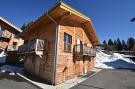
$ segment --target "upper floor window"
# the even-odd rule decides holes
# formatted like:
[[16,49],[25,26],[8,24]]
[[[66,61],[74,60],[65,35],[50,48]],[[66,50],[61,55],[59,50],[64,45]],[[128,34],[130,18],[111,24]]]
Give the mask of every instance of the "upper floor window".
[[72,36],[66,33],[64,33],[64,51],[66,51],[71,52],[71,48],[72,40]]
[[2,36],[4,29],[1,25],[0,28],[0,36]]
[[14,34],[14,38],[19,39],[20,38],[19,34]]

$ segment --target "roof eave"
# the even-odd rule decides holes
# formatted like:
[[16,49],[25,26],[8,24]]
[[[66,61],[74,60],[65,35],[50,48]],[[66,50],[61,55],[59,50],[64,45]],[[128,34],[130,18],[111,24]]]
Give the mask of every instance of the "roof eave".
[[8,21],[1,17],[0,18],[1,22],[2,21],[8,25],[19,33],[20,33],[22,32],[23,31],[12,24]]
[[[96,32],[94,28],[91,19],[89,18],[88,17],[77,11],[76,10],[68,6],[69,6],[62,2],[62,3],[59,3],[55,5],[55,6],[42,16],[34,22],[30,27],[27,28],[26,30],[24,30],[24,32],[21,34],[22,35],[22,38],[28,30],[30,30],[31,26],[34,25],[40,21],[41,21],[42,18],[47,16],[47,13],[49,14],[52,11],[56,8],[59,7],[69,12],[75,14],[77,16],[83,19],[83,18],[86,23],[83,24],[86,24],[87,23],[87,24],[90,24],[92,26],[89,29],[92,29],[92,33],[95,36],[96,41],[92,41],[92,44],[95,45],[99,44],[98,36],[97,38]],[[88,23],[87,22],[88,22]]]
[[64,3],[61,3],[60,6],[61,8],[69,11],[70,12],[75,14],[76,15],[77,15],[82,18],[88,21],[90,21],[90,18],[81,13],[74,9]]

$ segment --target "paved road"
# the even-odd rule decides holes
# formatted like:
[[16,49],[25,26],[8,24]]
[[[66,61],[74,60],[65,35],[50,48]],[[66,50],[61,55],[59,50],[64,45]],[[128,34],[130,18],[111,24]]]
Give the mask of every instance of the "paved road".
[[81,83],[80,83],[77,85],[71,88],[72,89],[135,89],[135,72],[130,71],[126,70],[103,70],[101,71],[95,75],[86,80]]
[[7,74],[4,73],[0,73],[0,89],[40,89],[34,85],[33,85],[25,80],[18,76],[11,76]]

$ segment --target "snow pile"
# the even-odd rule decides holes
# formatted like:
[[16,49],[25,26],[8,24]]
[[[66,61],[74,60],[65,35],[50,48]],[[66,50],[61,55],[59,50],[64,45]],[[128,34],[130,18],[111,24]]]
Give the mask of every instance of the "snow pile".
[[23,70],[25,69],[18,67],[7,65],[3,65],[5,66],[0,67],[1,72],[7,72],[11,75],[15,75],[17,73],[23,74]]
[[127,69],[135,69],[135,64],[131,59],[127,58],[125,58],[122,54],[114,53],[111,55],[106,54],[103,52],[99,50],[98,50],[96,55],[95,62],[95,67],[99,68],[112,69],[116,69],[120,68]]
[[6,55],[4,51],[3,50],[0,54],[0,63],[5,63],[6,61]]

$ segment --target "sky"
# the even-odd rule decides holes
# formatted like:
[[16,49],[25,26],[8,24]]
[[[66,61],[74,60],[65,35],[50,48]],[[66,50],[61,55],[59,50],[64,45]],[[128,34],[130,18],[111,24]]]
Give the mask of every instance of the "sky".
[[[135,17],[135,0],[63,0],[72,7],[89,17],[92,21],[96,30],[96,32],[100,42],[102,43],[103,40],[108,40],[109,38],[113,39],[113,40],[118,38],[126,40],[129,37],[134,37],[135,39],[135,22],[130,22],[130,19],[134,17]],[[38,18],[50,8],[54,6],[54,4],[58,2],[60,0],[0,0],[0,15],[12,23],[16,26],[20,28],[24,23],[27,23]]]

